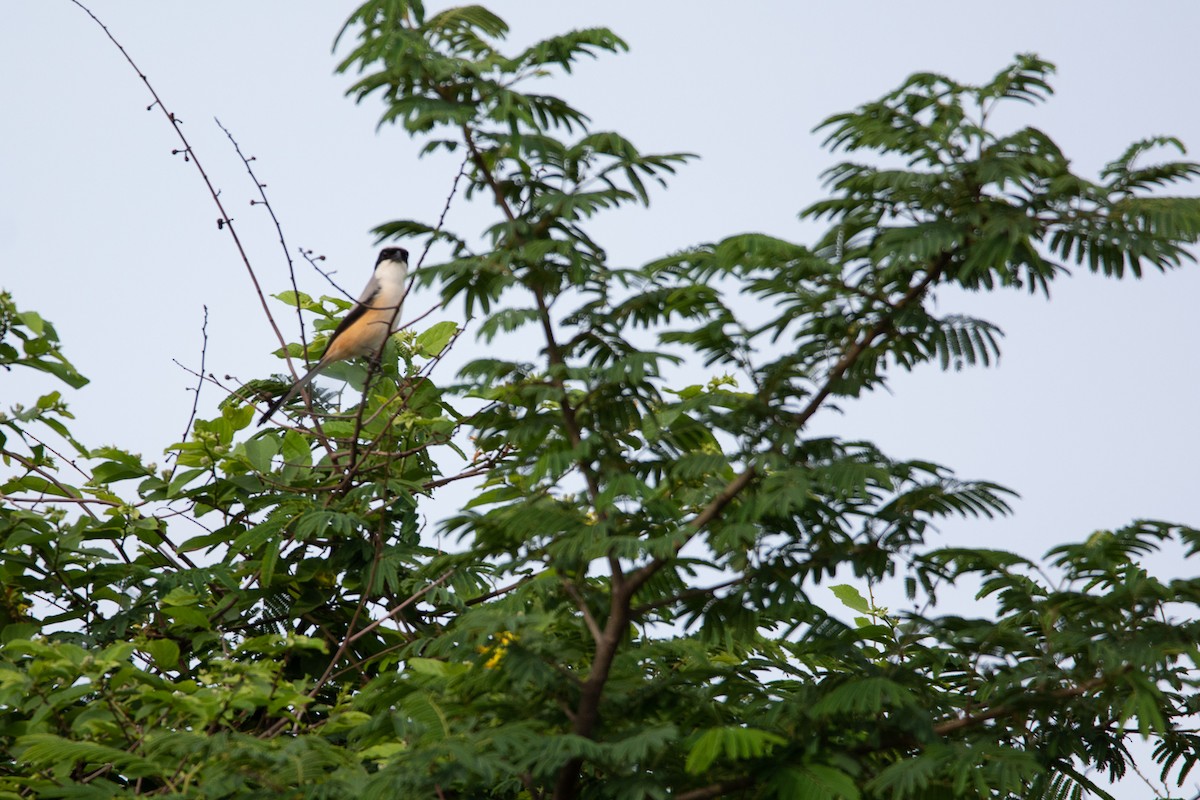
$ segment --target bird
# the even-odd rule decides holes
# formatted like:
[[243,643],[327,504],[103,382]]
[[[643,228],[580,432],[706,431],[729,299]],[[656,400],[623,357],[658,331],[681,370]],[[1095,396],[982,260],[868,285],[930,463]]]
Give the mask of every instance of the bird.
[[388,247],[379,252],[372,276],[354,306],[341,321],[332,334],[320,360],[291,386],[287,392],[271,404],[259,419],[258,426],[262,425],[281,407],[312,381],[316,374],[334,362],[360,356],[378,357],[387,338],[395,329],[407,288],[408,266],[408,251],[398,247]]

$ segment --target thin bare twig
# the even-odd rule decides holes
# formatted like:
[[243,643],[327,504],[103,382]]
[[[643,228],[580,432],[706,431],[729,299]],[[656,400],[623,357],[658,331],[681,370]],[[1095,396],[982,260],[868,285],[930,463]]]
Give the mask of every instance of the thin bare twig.
[[[226,392],[233,394],[238,390],[227,387],[211,373],[205,374],[185,365],[177,359],[172,359],[172,362],[181,369],[202,381],[206,381]],[[233,376],[225,375],[226,380],[237,380]]]
[[333,273],[321,269],[316,262],[325,260],[325,255],[313,255],[313,250],[302,247],[297,249],[303,259],[304,258],[316,272],[322,276],[334,289],[349,301],[354,302],[356,297],[337,283],[332,277]]
[[24,497],[0,493],[0,500],[15,503],[26,503],[32,505],[61,504],[75,504],[83,506],[94,504],[111,507],[121,507],[123,503],[98,498],[82,497],[62,497],[50,495],[44,495],[40,497]]
[[106,25],[85,5],[79,0],[69,0],[87,14],[103,31],[144,83],[154,100],[146,109],[151,110],[157,106],[167,119],[182,144],[182,149],[173,150],[171,154],[182,154],[185,160],[194,164],[219,212],[217,223],[219,229],[227,229],[243,262],[260,302],[261,307],[279,342],[280,346],[286,350],[286,341],[271,312],[264,293],[245,249],[235,229],[232,218],[225,209],[220,197],[220,192],[216,189],[182,130],[182,120],[168,110],[146,75]]
[[[255,156],[248,157],[243,154],[238,143],[229,130],[222,124],[218,118],[214,117],[215,122],[229,139],[255,185],[262,200],[251,200],[250,205],[263,205],[269,214],[276,228],[288,268],[288,272],[294,295],[297,300],[296,310],[299,326],[299,331],[304,354],[308,351],[305,326],[299,302],[299,291],[295,274],[294,263],[287,245],[281,224],[270,203],[265,191],[267,185],[259,180],[252,167],[250,162],[256,160]],[[293,368],[293,377],[298,377],[295,373]],[[291,360],[287,362],[291,367]]]
[[459,184],[464,175],[471,156],[467,155],[463,158],[458,171],[452,183],[451,189],[444,204],[442,211],[436,224],[433,233],[427,241],[415,267],[414,272],[421,267],[438,233],[442,230],[444,223],[458,190]]
[[[37,474],[59,490],[62,498],[74,498],[79,499],[83,497],[79,491],[62,483],[50,472],[45,469],[32,459],[24,457],[19,454],[6,451],[6,457],[17,462],[30,471]],[[99,519],[86,504],[80,506],[94,519]],[[56,497],[50,493],[51,498]]]
[[[59,451],[51,445],[30,432],[26,428],[20,431],[22,439],[31,440],[61,460],[67,463],[87,481],[91,480],[92,476],[78,465],[74,459],[66,457]],[[28,440],[24,443],[28,446]]]
[[194,397],[191,412],[180,440],[185,443],[197,415],[200,394],[204,381],[208,340],[207,330],[208,316],[207,305],[203,305],[202,341],[202,345],[197,385],[194,390]]
[[374,621],[356,633],[348,637],[347,643],[352,644],[363,636],[372,631],[386,621],[393,618],[415,603],[427,593],[441,584],[453,574],[454,570],[448,570],[439,577],[389,611],[385,615]]

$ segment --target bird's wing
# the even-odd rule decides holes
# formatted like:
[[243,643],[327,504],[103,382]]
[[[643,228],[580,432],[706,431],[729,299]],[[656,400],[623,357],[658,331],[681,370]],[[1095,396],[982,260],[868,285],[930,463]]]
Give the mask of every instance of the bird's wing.
[[339,336],[365,314],[372,310],[371,304],[381,292],[381,285],[378,279],[373,275],[355,305],[340,322],[328,340],[324,355],[306,374],[296,381],[287,393],[272,403],[257,423],[261,425],[302,388],[307,385],[326,364],[326,356],[332,352],[332,346]]
[[380,283],[373,275],[366,288],[354,307],[348,312],[335,329],[327,343],[326,352],[344,331],[371,309],[371,303],[378,295],[380,291]]
[[368,305],[380,289],[380,281],[373,272],[363,291],[357,301],[358,305]]

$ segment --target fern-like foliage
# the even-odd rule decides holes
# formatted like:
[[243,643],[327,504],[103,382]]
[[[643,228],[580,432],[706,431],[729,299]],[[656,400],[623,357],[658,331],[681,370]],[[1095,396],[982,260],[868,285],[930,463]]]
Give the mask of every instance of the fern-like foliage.
[[[252,432],[254,382],[193,428],[165,471],[115,447],[88,450],[71,439],[57,392],[0,418],[0,796],[11,797],[711,798],[729,796],[824,800],[1098,796],[1133,767],[1129,736],[1152,738],[1161,779],[1182,786],[1195,768],[1200,580],[1158,578],[1147,560],[1168,548],[1194,559],[1200,531],[1182,524],[1143,520],[1052,549],[1045,563],[996,548],[960,548],[934,538],[939,523],[1009,514],[1012,491],[921,459],[891,457],[874,444],[815,433],[813,420],[886,385],[897,369],[988,367],[1000,358],[1000,330],[935,303],[944,289],[1045,291],[1078,266],[1116,278],[1184,265],[1200,234],[1200,199],[1163,194],[1200,173],[1191,161],[1144,162],[1181,144],[1166,137],[1135,143],[1093,180],[1075,174],[1065,153],[1039,128],[994,129],[998,106],[1047,100],[1053,66],[1025,55],[979,86],[928,73],[819,127],[831,148],[850,157],[824,174],[830,196],[800,213],[825,227],[808,245],[746,231],[628,264],[613,263],[594,221],[615,209],[647,206],[688,154],[645,154],[620,133],[595,129],[582,109],[530,87],[626,45],[608,29],[583,29],[506,50],[507,23],[480,5],[429,12],[419,0],[368,0],[352,13],[342,33],[351,98],[381,104],[380,121],[463,157],[461,195],[490,204],[492,217],[470,231],[413,219],[381,223],[377,235],[433,248],[415,278],[464,315],[489,352],[447,378],[442,360],[464,331],[456,322],[416,320],[370,362],[331,368],[353,391],[312,393],[275,426]],[[81,386],[49,324],[0,295],[0,366],[34,368]],[[347,303],[291,291],[278,299],[317,320],[318,340],[286,346],[280,355],[315,355]],[[89,462],[83,481],[41,442],[42,427],[65,436]],[[975,616],[937,604],[956,583],[972,585],[992,611]],[[867,588],[903,577],[915,607],[882,609]],[[468,480],[469,499],[452,504],[442,487]]]

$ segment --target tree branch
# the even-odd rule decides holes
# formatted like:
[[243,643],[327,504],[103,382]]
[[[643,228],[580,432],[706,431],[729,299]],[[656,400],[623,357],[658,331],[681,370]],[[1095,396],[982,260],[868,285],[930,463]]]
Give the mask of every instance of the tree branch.
[[384,622],[396,616],[415,603],[427,593],[442,583],[453,574],[453,570],[447,570],[443,574],[409,597],[381,617],[347,638],[347,644],[351,644],[378,627]]
[[562,578],[561,581],[565,591],[574,599],[593,638],[597,643],[601,640],[603,635],[582,594],[577,586],[566,578]]
[[681,793],[675,796],[675,800],[708,800],[753,786],[756,782],[756,778],[745,776]]
[[828,374],[822,386],[804,409],[793,417],[793,421],[797,428],[802,427],[816,412],[832,392],[836,384],[869,346],[889,329],[897,314],[918,300],[937,279],[941,277],[950,264],[950,254],[943,253],[922,279],[912,286],[867,333],[848,347],[841,357]]
[[[804,409],[790,418],[791,423],[798,429],[804,426],[831,394],[836,384],[872,343],[888,331],[896,315],[918,300],[950,265],[950,255],[943,253],[922,279],[910,287],[907,291],[874,326],[849,346],[826,376],[822,386]],[[750,466],[726,485],[699,514],[687,523],[688,532],[675,545],[673,550],[675,555],[698,533],[711,522],[743,491],[750,485],[757,473],[757,467]],[[647,581],[668,562],[669,558],[658,557],[652,560],[628,577],[635,590]]]
[[[1001,705],[984,712],[948,720],[933,726],[933,732],[940,737],[965,729],[977,726],[987,721],[1022,713],[1024,709],[1007,705]],[[1075,686],[1061,689],[1049,693],[1049,697],[1055,699],[1066,699],[1084,695],[1108,682],[1108,677],[1098,676]],[[1032,700],[1036,695],[1031,693],[1029,696]]]

